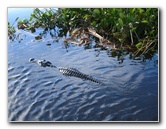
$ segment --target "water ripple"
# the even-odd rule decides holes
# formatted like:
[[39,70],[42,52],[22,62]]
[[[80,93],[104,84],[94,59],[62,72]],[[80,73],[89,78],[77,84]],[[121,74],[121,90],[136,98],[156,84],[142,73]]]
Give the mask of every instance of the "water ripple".
[[[103,51],[96,62],[95,53],[93,50],[84,50],[80,47],[76,49],[74,46],[71,51],[65,53],[61,48],[60,43],[55,47],[48,48],[42,41],[40,44],[29,45],[22,47],[20,45],[16,45],[9,46],[9,54],[10,56],[8,60],[8,117],[9,121],[140,121],[157,120],[158,112],[158,85],[157,87],[158,82],[157,69],[136,61],[125,60],[124,65],[118,64],[115,58],[107,57]],[[101,85],[75,78],[69,78],[62,75],[56,70],[52,70],[51,68],[44,68],[28,62],[31,57],[39,58],[46,58],[58,66],[73,66],[85,73],[91,75],[105,83],[107,85]],[[46,56],[41,57],[41,53]]]

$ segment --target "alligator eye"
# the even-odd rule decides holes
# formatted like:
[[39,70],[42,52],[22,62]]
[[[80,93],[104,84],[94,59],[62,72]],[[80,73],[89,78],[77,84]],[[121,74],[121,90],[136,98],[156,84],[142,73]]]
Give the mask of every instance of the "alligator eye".
[[34,58],[30,58],[29,61],[30,62],[31,62],[35,60]]

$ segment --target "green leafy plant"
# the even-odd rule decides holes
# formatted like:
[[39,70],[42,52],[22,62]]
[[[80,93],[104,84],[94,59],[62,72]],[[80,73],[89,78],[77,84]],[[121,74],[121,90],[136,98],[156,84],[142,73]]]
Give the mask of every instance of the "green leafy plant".
[[[43,28],[43,33],[39,33],[40,40],[44,34],[49,34],[53,37],[58,36],[63,37],[61,36],[66,36],[68,32],[72,32],[74,30],[78,28],[83,28],[86,32],[86,28],[90,27],[94,30],[104,38],[110,41],[119,47],[118,48],[120,51],[125,49],[131,52],[136,56],[143,55],[150,53],[153,55],[158,49],[158,8],[60,8],[57,10],[51,8],[42,10],[36,8],[32,13],[29,19],[23,19],[18,22],[18,28],[23,29],[30,30],[33,34],[37,28]],[[96,44],[100,41],[96,40]],[[90,37],[95,39],[95,37]]]

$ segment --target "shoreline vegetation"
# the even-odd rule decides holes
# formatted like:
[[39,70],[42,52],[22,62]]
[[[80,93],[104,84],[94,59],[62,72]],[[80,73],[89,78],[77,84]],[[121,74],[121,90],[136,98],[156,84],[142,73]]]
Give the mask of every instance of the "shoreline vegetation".
[[[20,38],[21,34],[16,34],[17,30],[22,30],[27,31],[31,33],[35,33],[37,29],[41,28],[44,30],[33,40],[42,40],[46,35],[50,35],[52,39],[58,41],[58,39],[63,37],[64,45],[68,46],[67,45],[71,43],[75,44],[78,46],[86,46],[91,45],[94,40],[95,44],[94,48],[95,47],[104,50],[110,50],[112,56],[116,56],[121,57],[125,55],[129,54],[131,59],[151,59],[158,51],[158,8],[60,8],[56,9],[52,8],[46,8],[43,10],[38,9],[40,8],[35,8],[31,14],[30,19],[19,19],[19,17],[16,18],[14,23],[8,22],[8,39],[12,41],[20,39],[19,40],[20,43],[24,38]],[[17,27],[13,26],[17,23]]]

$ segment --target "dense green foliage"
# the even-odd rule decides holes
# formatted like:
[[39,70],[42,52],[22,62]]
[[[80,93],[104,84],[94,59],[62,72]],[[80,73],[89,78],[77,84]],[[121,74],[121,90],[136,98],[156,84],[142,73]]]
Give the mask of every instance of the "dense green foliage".
[[73,28],[78,28],[83,26],[87,27],[91,27],[93,28],[100,34],[111,41],[125,45],[135,46],[138,50],[145,50],[144,48],[151,44],[148,43],[153,43],[150,45],[154,45],[154,47],[157,47],[156,39],[158,39],[158,9],[154,8],[119,8],[115,9],[115,8],[110,9],[106,8],[94,8],[96,9],[88,8],[82,8],[84,9],[78,8],[80,9],[77,8],[73,9],[61,9],[59,10],[58,21],[58,27],[61,28],[68,28],[66,29]]
[[[99,34],[110,41],[121,46],[128,46],[132,52],[133,51],[135,55],[139,55],[146,54],[151,52],[152,54],[156,52],[158,48],[158,8],[67,8],[55,10],[56,9],[45,9],[45,11],[41,11],[41,10],[37,8],[32,13],[30,18],[21,20],[18,23],[18,29],[24,29],[31,30],[32,33],[34,33],[36,29],[40,27],[44,29],[43,33],[39,35],[41,36],[44,34],[49,32],[52,37],[59,36],[66,36],[67,32],[75,29],[81,27],[85,27],[83,28],[89,27],[93,28]],[[9,25],[8,29],[11,26]],[[58,29],[57,31],[56,26]]]

